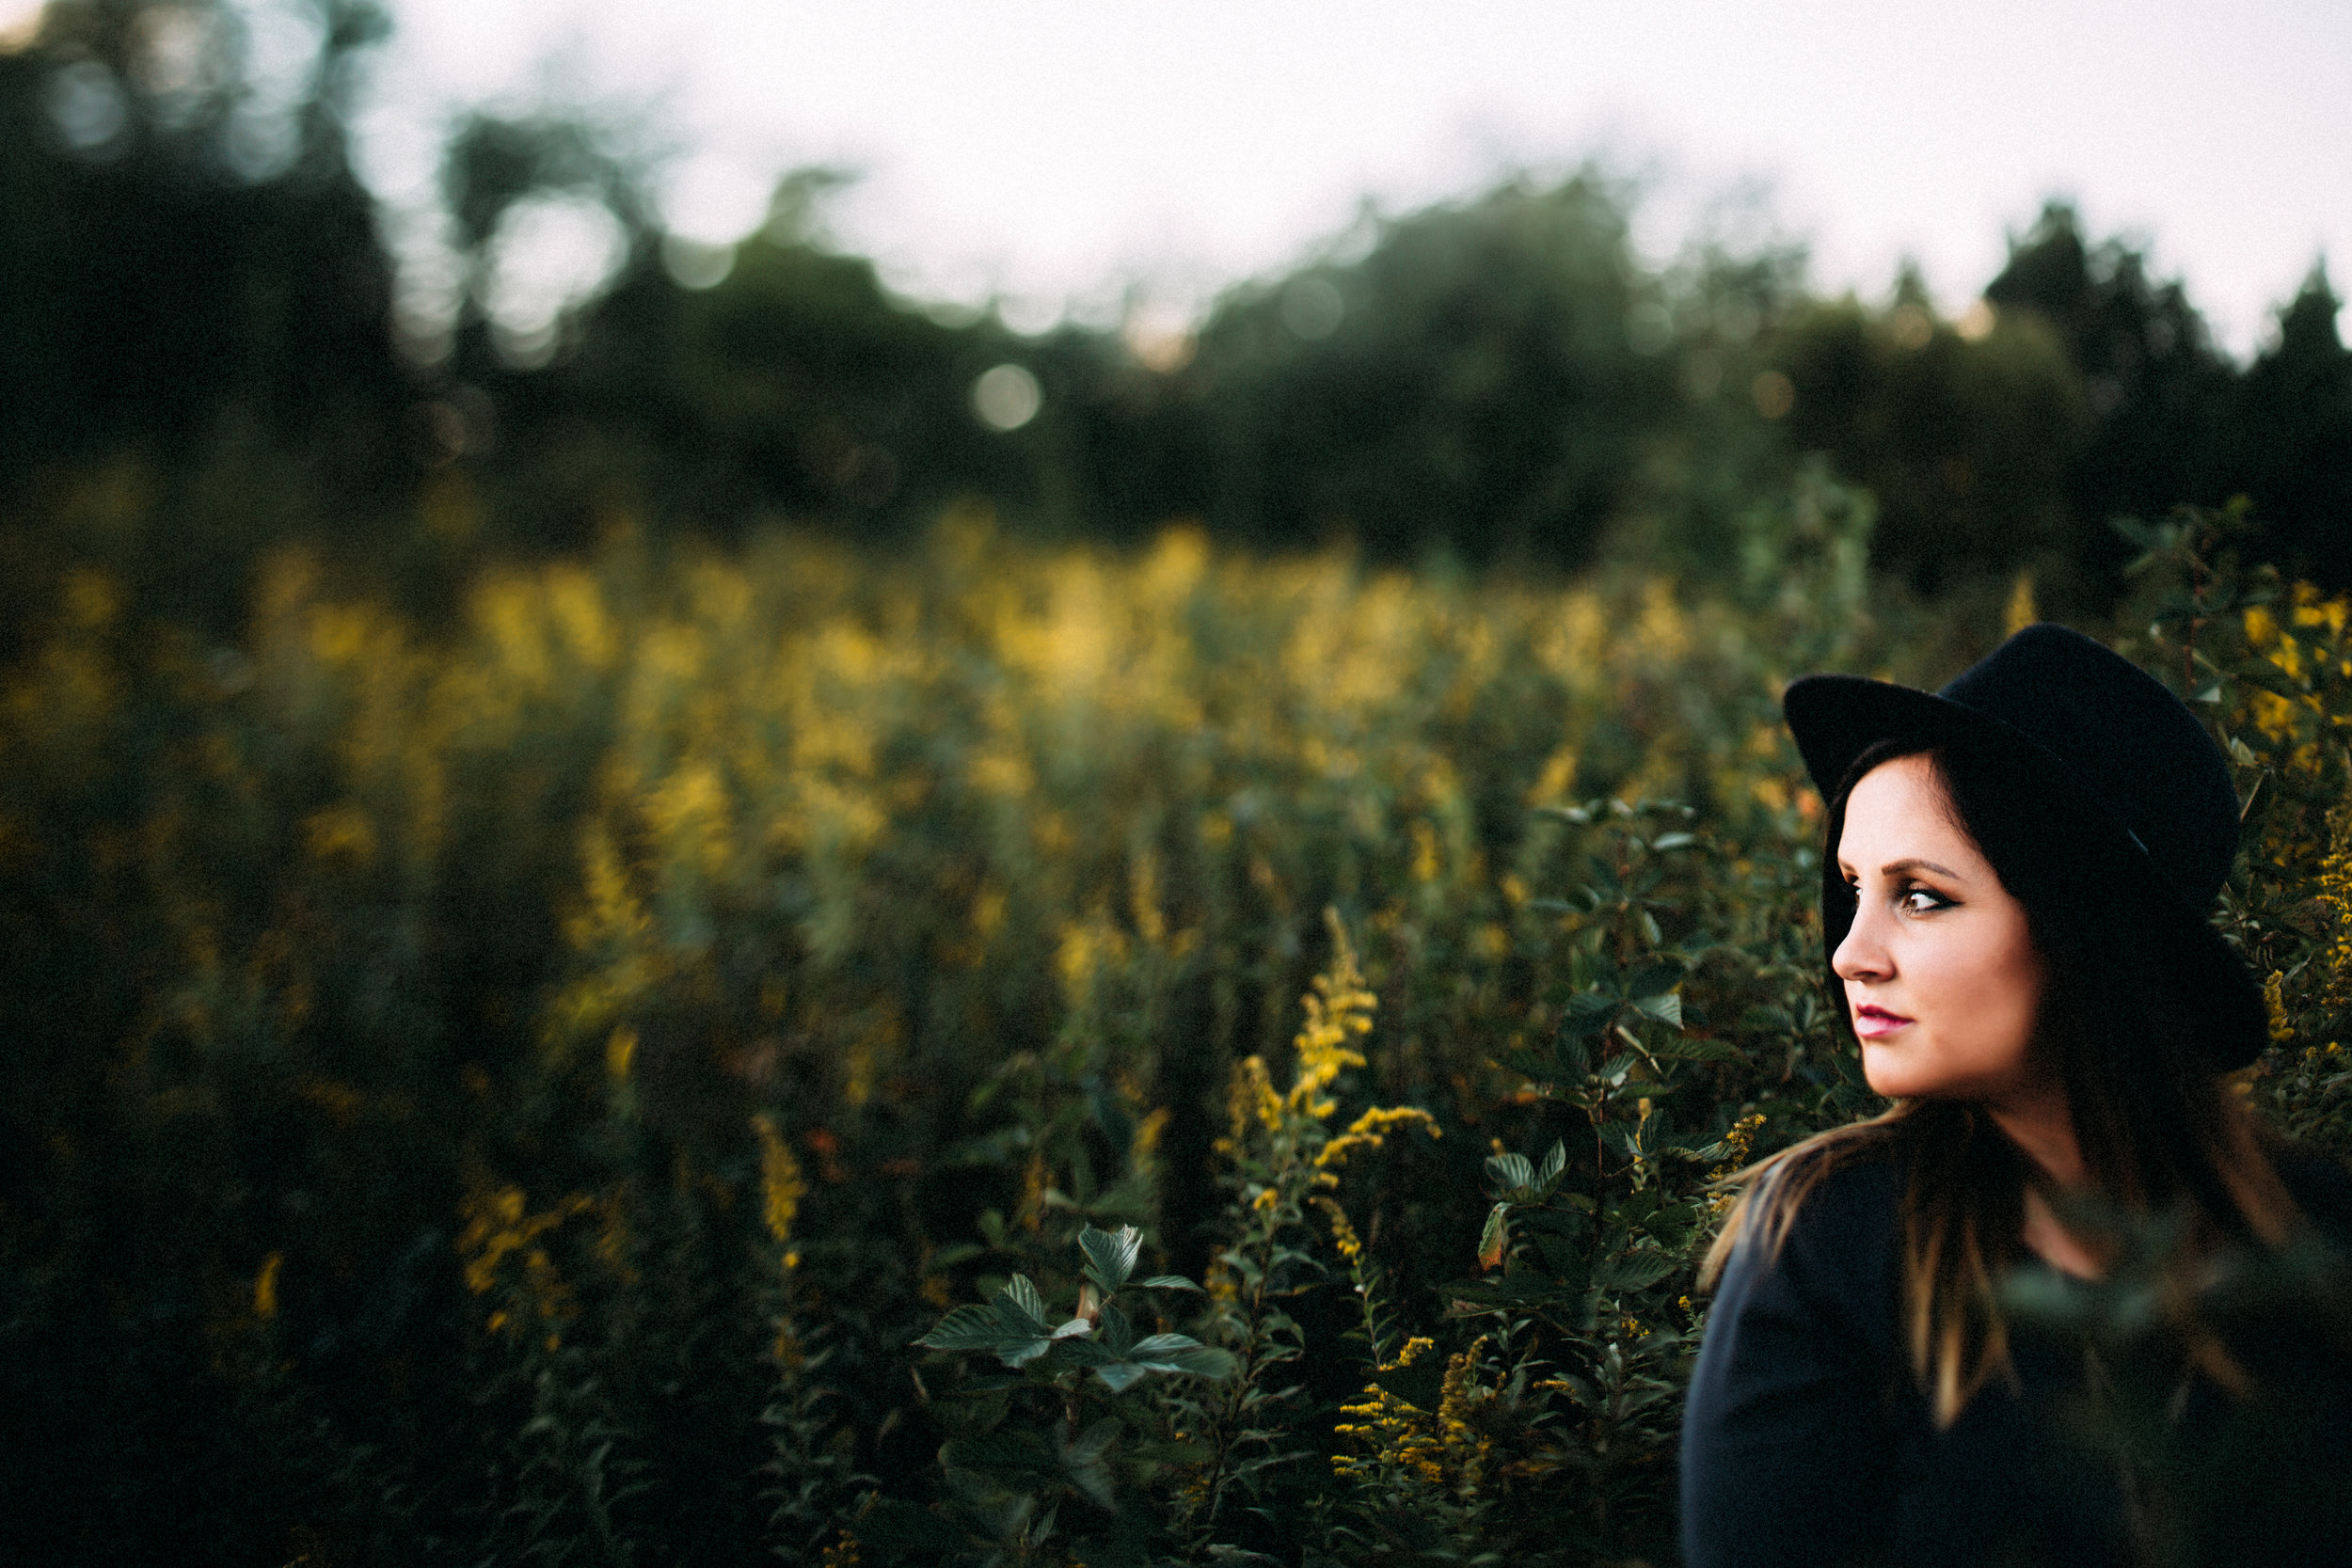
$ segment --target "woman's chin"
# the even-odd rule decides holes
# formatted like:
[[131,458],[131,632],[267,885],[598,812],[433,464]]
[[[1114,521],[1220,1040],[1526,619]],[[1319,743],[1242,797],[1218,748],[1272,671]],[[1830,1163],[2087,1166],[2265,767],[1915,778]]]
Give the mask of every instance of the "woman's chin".
[[1924,1082],[1909,1053],[1891,1044],[1864,1040],[1862,1051],[1862,1063],[1865,1081],[1873,1092],[1886,1099],[1918,1098],[1932,1095],[1936,1085]]

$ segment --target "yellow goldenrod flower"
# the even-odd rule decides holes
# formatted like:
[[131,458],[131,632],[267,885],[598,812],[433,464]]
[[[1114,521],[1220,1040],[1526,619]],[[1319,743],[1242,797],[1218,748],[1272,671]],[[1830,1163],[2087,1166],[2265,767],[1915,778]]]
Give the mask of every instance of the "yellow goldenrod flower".
[[[792,1225],[808,1189],[798,1163],[772,1118],[763,1112],[752,1117],[752,1125],[760,1144],[764,1225],[774,1241],[781,1243],[790,1241]],[[787,1256],[797,1259],[797,1252]]]
[[1420,1126],[1434,1139],[1441,1136],[1441,1131],[1429,1113],[1413,1107],[1374,1108],[1365,1111],[1345,1132],[1319,1150],[1312,1163],[1319,1169],[1342,1165],[1357,1148],[1380,1149],[1387,1133],[1401,1127]]

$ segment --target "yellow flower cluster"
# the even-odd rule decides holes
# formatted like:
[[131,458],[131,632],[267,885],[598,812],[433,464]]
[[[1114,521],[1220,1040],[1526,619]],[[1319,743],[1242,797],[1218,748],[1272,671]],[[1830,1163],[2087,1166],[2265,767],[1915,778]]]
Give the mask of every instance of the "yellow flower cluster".
[[[808,1189],[798,1162],[771,1117],[764,1112],[754,1115],[752,1125],[760,1146],[763,1221],[771,1238],[778,1243],[789,1243],[796,1215]],[[784,1263],[787,1269],[796,1266],[800,1258],[796,1251],[787,1251]]]
[[1708,1182],[1718,1182],[1726,1180],[1744,1165],[1751,1151],[1755,1137],[1764,1125],[1766,1117],[1759,1113],[1752,1113],[1736,1120],[1727,1131],[1722,1142],[1725,1149],[1724,1161],[1707,1173]]
[[548,1211],[529,1214],[525,1196],[519,1187],[509,1185],[469,1193],[460,1209],[467,1222],[454,1245],[466,1261],[464,1276],[469,1291],[484,1295],[495,1286],[501,1262],[510,1255],[522,1250],[544,1259],[536,1239],[591,1206],[589,1198],[578,1194],[568,1195]]
[[[1476,1493],[1493,1445],[1473,1424],[1474,1410],[1495,1391],[1479,1386],[1475,1370],[1489,1340],[1483,1336],[1464,1351],[1449,1358],[1436,1413],[1428,1412],[1377,1385],[1367,1386],[1361,1402],[1341,1407],[1343,1415],[1358,1418],[1336,1425],[1334,1433],[1359,1445],[1366,1451],[1333,1455],[1334,1473],[1343,1479],[1399,1478],[1424,1485],[1444,1487],[1465,1497]],[[1432,1345],[1428,1339],[1409,1339],[1396,1362],[1383,1371],[1407,1366]]]
[[1269,1132],[1279,1132],[1283,1126],[1284,1101],[1274,1087],[1263,1057],[1253,1054],[1237,1065],[1229,1090],[1230,1136],[1224,1147],[1230,1149],[1247,1137],[1253,1123]]
[[[595,1205],[580,1194],[568,1195],[548,1210],[532,1214],[521,1188],[509,1185],[469,1191],[460,1209],[466,1223],[454,1244],[464,1262],[464,1278],[470,1292],[486,1294],[499,1284],[502,1264],[518,1253],[523,1263],[525,1291],[538,1323],[545,1328],[547,1348],[556,1348],[561,1325],[577,1314],[573,1292],[539,1238]],[[485,1326],[494,1333],[510,1325],[512,1313],[501,1307],[491,1312]]]
[[[2247,643],[2299,690],[2292,695],[2265,689],[2245,690],[2246,717],[2265,739],[2275,744],[2287,742],[2314,717],[2338,727],[2347,721],[2340,713],[2331,717],[2325,687],[2336,679],[2352,679],[2352,657],[2343,644],[2348,604],[2344,597],[2326,598],[2310,583],[2295,583],[2283,625],[2268,607],[2255,605],[2243,610],[2242,623]],[[2317,741],[2308,739],[2302,744],[2281,752],[2278,759],[2296,771],[2310,772],[2319,765]]]
[[1409,1337],[1393,1361],[1381,1368],[1384,1371],[1406,1369],[1413,1365],[1424,1354],[1435,1348],[1433,1339],[1426,1337]]
[[2317,900],[2328,916],[2328,935],[2323,954],[2326,970],[2326,998],[2339,1006],[2352,1000],[2352,809],[2340,808],[2329,816],[2329,845],[2319,873]]
[[1327,1175],[1330,1169],[1343,1164],[1351,1153],[1359,1148],[1377,1149],[1383,1147],[1386,1134],[1399,1128],[1421,1127],[1435,1140],[1442,1135],[1437,1121],[1425,1111],[1412,1107],[1374,1107],[1364,1112],[1341,1135],[1326,1145],[1316,1155],[1313,1164],[1326,1174],[1321,1180],[1335,1185],[1337,1178]]
[[[1764,1125],[1765,1117],[1756,1112],[1736,1119],[1722,1141],[1725,1151],[1723,1161],[1708,1171],[1706,1180],[1710,1183],[1723,1183],[1739,1172],[1747,1163],[1755,1138]],[[1733,1192],[1719,1188],[1708,1200],[1709,1213],[1719,1217],[1725,1213],[1737,1199]]]
[[1305,1022],[1295,1041],[1298,1060],[1297,1076],[1286,1099],[1287,1107],[1321,1118],[1335,1111],[1337,1102],[1318,1098],[1345,1068],[1365,1066],[1365,1057],[1351,1042],[1370,1033],[1377,998],[1366,988],[1352,945],[1335,910],[1326,910],[1326,919],[1335,946],[1329,969],[1315,977],[1312,990],[1303,998]]
[[1351,1266],[1359,1262],[1364,1255],[1364,1246],[1346,1213],[1337,1201],[1326,1196],[1317,1196],[1311,1201],[1326,1214],[1331,1229],[1334,1246]]

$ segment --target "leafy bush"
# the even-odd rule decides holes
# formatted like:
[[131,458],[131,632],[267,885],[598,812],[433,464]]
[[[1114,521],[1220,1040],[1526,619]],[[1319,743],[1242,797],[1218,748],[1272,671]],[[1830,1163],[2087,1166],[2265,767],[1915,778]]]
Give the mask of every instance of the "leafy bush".
[[[0,698],[0,1378],[47,1439],[0,1480],[9,1531],[36,1553],[230,1561],[1057,1562],[1670,1560],[1677,1390],[1706,1322],[1691,1281],[1731,1167],[1871,1104],[1822,991],[1813,905],[1820,807],[1777,721],[1778,688],[1805,668],[1851,668],[1932,684],[1999,628],[1886,596],[1865,578],[1869,507],[1816,476],[1744,515],[1743,574],[1705,594],[1627,572],[1562,584],[1364,573],[1345,559],[1248,560],[1176,531],[1135,556],[1013,547],[963,514],[891,564],[783,534],[734,555],[656,556],[625,529],[596,560],[485,576],[454,630],[433,636],[284,557],[235,646],[132,619],[105,574],[72,575]],[[2278,1044],[2245,1084],[2274,1120],[2324,1146],[2347,1140],[2352,657],[2344,603],[2234,564],[2233,514],[2150,526],[2119,642],[2212,715],[2250,804],[2223,923],[2273,985]]]

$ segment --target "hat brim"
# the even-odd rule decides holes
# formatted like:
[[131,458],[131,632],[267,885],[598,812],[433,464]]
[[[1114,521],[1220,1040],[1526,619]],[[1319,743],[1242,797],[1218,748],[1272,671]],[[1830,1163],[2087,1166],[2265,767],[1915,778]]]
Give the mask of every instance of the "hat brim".
[[[1845,675],[1814,675],[1792,682],[1783,695],[1784,715],[1809,772],[1825,801],[1834,799],[1863,754],[1880,742],[1901,737],[1934,744],[1956,739],[2003,752],[2037,774],[2089,826],[2093,825],[2143,862],[2149,858],[2146,846],[2086,782],[2045,746],[1998,717],[1934,693],[1883,682]],[[2169,879],[2149,861],[2149,872],[2182,903]]]
[[1933,742],[1955,738],[1992,742],[2007,749],[2023,748],[2063,777],[2063,767],[2042,748],[2001,720],[1931,692],[1856,676],[1825,674],[1804,677],[1790,684],[1784,695],[1782,709],[1806,768],[1825,801],[1835,797],[1864,752],[1883,741],[1903,737]]
[[2214,1049],[2213,1040],[2261,1040],[2264,1031],[2246,1024],[2265,1015],[2261,988],[2243,957],[2156,866],[2137,835],[2049,750],[1999,718],[1931,692],[1851,675],[1813,675],[1792,682],[1784,694],[1783,711],[1801,755],[1824,801],[1833,800],[1861,757],[1881,741],[1900,738],[1933,744],[1954,741],[1994,747],[2034,770],[2086,829],[2101,835],[2117,852],[2117,863],[2143,874],[2134,900],[2168,939],[2168,957],[2204,1020],[2205,1055],[2217,1070],[2233,1070],[2253,1061],[2261,1050]]

